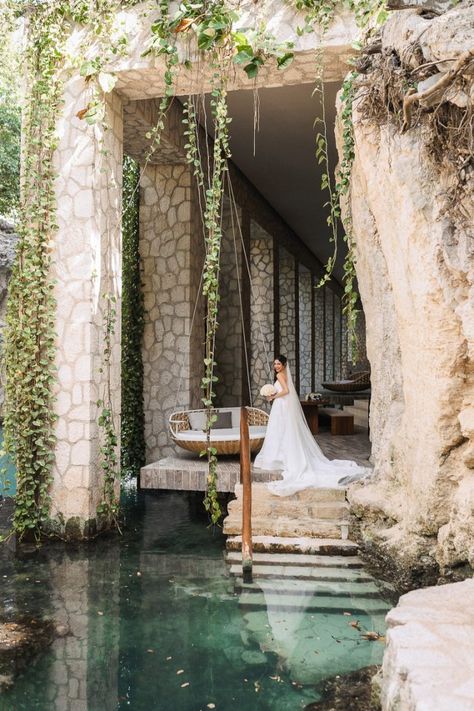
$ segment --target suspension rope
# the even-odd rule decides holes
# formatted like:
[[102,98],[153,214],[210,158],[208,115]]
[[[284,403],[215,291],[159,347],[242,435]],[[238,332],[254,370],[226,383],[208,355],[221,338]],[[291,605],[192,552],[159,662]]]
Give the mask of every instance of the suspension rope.
[[[237,243],[235,230],[234,211],[234,206],[232,202],[230,204],[230,211],[234,250],[236,270],[237,276],[239,297],[241,321],[242,335],[244,351],[247,379],[247,383],[249,394],[250,407],[253,407],[253,401],[251,384],[250,371],[249,356],[247,346],[247,342],[244,316],[241,281],[237,248]],[[227,181],[229,184],[229,171],[227,171]],[[238,213],[236,216],[238,221]]]
[[[242,232],[240,221],[237,221],[241,244],[246,264],[252,298],[256,303],[257,299],[253,284],[251,273],[249,257],[248,257]],[[273,374],[267,349],[265,336],[263,331],[262,322],[257,310],[256,316],[265,355],[265,359],[268,373],[271,381],[273,378]],[[236,210],[237,205],[230,175],[230,171],[228,171],[229,196]]]

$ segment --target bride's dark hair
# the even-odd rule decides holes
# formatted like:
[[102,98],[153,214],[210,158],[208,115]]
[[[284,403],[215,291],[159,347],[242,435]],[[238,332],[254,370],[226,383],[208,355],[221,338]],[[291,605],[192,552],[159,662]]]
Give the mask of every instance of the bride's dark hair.
[[[286,366],[287,362],[287,357],[283,355],[279,354],[281,355],[277,355],[274,360],[278,360],[283,366]],[[275,371],[275,382],[277,379],[277,375]]]

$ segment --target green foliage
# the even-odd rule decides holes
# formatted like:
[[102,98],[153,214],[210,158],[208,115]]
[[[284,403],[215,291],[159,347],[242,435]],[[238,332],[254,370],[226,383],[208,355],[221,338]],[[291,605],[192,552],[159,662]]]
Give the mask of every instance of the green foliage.
[[17,475],[16,505],[13,526],[20,537],[29,532],[38,538],[42,527],[49,517],[50,502],[49,493],[55,446],[53,385],[55,381],[55,319],[56,307],[51,276],[51,246],[56,230],[56,201],[54,187],[55,174],[53,157],[56,146],[55,125],[61,99],[62,87],[59,75],[63,57],[61,51],[64,34],[62,17],[46,7],[31,13],[29,21],[29,40],[24,59],[28,94],[23,120],[24,166],[18,227],[19,241],[9,289],[4,351],[6,374],[5,429],[5,448],[15,462]]
[[18,91],[19,65],[18,56],[8,34],[7,34],[0,49],[0,215],[13,218],[17,212],[19,204],[20,158],[20,132],[21,116],[19,95]]
[[103,485],[102,498],[97,508],[97,512],[104,520],[107,527],[113,522],[119,529],[118,519],[119,511],[119,495],[117,491],[117,484],[120,477],[119,472],[117,451],[118,439],[116,433],[112,403],[111,380],[111,370],[112,340],[115,332],[116,316],[116,298],[104,293],[103,298],[106,305],[103,335],[103,364],[99,372],[105,376],[103,384],[103,398],[97,401],[97,406],[99,410],[98,424],[102,431],[102,440],[100,448],[100,463],[103,474]]
[[[316,51],[316,85],[314,93],[319,97],[321,116],[316,118],[315,123],[319,130],[316,136],[316,144],[315,153],[318,164],[323,165],[321,184],[321,190],[328,192],[328,200],[324,205],[328,210],[327,223],[330,229],[330,242],[334,245],[333,253],[326,262],[324,274],[317,286],[319,288],[328,282],[332,275],[337,260],[339,223],[342,219],[341,208],[341,201],[350,192],[350,178],[355,155],[352,116],[352,106],[354,91],[354,81],[357,75],[354,71],[349,73],[344,82],[341,90],[343,141],[342,157],[338,170],[334,187],[330,175],[324,90],[323,61],[322,49]],[[366,40],[374,30],[387,19],[386,0],[289,0],[297,10],[305,11],[305,25],[297,30],[298,34],[314,31],[316,25],[323,35],[327,32],[338,8],[347,9],[354,12],[357,24]],[[350,200],[346,200],[346,213],[343,220],[344,230],[343,238],[347,246],[347,250],[343,267],[343,311],[347,318],[348,329],[352,346],[356,345],[357,304],[359,299],[356,287],[355,255],[352,234],[352,223],[350,211]]]
[[[207,0],[203,2],[192,2],[188,0],[182,1],[172,18],[169,13],[169,0],[160,0],[160,17],[151,25],[152,39],[144,55],[151,53],[173,57],[173,65],[179,63],[176,41],[179,36],[194,35],[198,50],[211,56],[213,52],[219,52],[221,56],[231,60],[236,64],[242,66],[248,77],[252,79],[256,77],[260,68],[269,57],[276,58],[277,67],[284,70],[293,60],[292,42],[277,43],[274,36],[263,26],[257,28],[234,31],[234,26],[239,18],[238,12],[231,8],[225,0]],[[169,77],[165,74],[165,81],[169,84]]]
[[123,166],[122,272],[122,347],[121,370],[122,403],[121,410],[121,458],[122,474],[137,476],[145,461],[142,343],[144,326],[144,308],[141,284],[139,244],[139,187],[140,169],[138,163],[126,155]]

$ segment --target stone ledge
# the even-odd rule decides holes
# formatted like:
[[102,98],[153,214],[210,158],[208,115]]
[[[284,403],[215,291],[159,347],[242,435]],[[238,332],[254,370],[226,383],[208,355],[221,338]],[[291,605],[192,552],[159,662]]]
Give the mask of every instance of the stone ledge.
[[401,597],[397,606],[387,614],[387,644],[383,664],[382,693],[382,711],[420,711],[427,708],[436,711],[474,711],[474,579],[463,582],[413,591]]
[[[140,487],[146,489],[157,489],[199,491],[205,491],[207,487],[207,461],[203,459],[192,459],[184,456],[182,457],[168,457],[143,467],[140,473]],[[223,493],[233,493],[240,480],[240,468],[239,461],[235,459],[218,461],[218,472],[217,491]],[[270,481],[281,477],[277,472],[252,471],[252,478],[254,482]]]

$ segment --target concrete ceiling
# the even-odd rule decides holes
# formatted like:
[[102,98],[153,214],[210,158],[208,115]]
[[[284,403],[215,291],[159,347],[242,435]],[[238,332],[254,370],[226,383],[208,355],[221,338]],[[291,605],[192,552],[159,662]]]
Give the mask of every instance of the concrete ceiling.
[[[320,105],[319,98],[313,95],[313,84],[304,84],[277,88],[263,88],[258,91],[259,115],[259,129],[255,137],[255,156],[254,151],[254,92],[242,90],[228,93],[229,112],[232,118],[231,137],[232,160],[318,258],[324,263],[332,253],[332,246],[329,242],[330,232],[326,222],[327,208],[322,207],[328,198],[328,193],[320,190],[321,177],[323,166],[318,166],[315,156],[315,134],[314,121]],[[337,160],[334,135],[335,101],[339,83],[325,84],[325,98],[330,164],[333,173]],[[339,240],[339,255],[335,275],[339,282],[342,276],[343,243]]]

